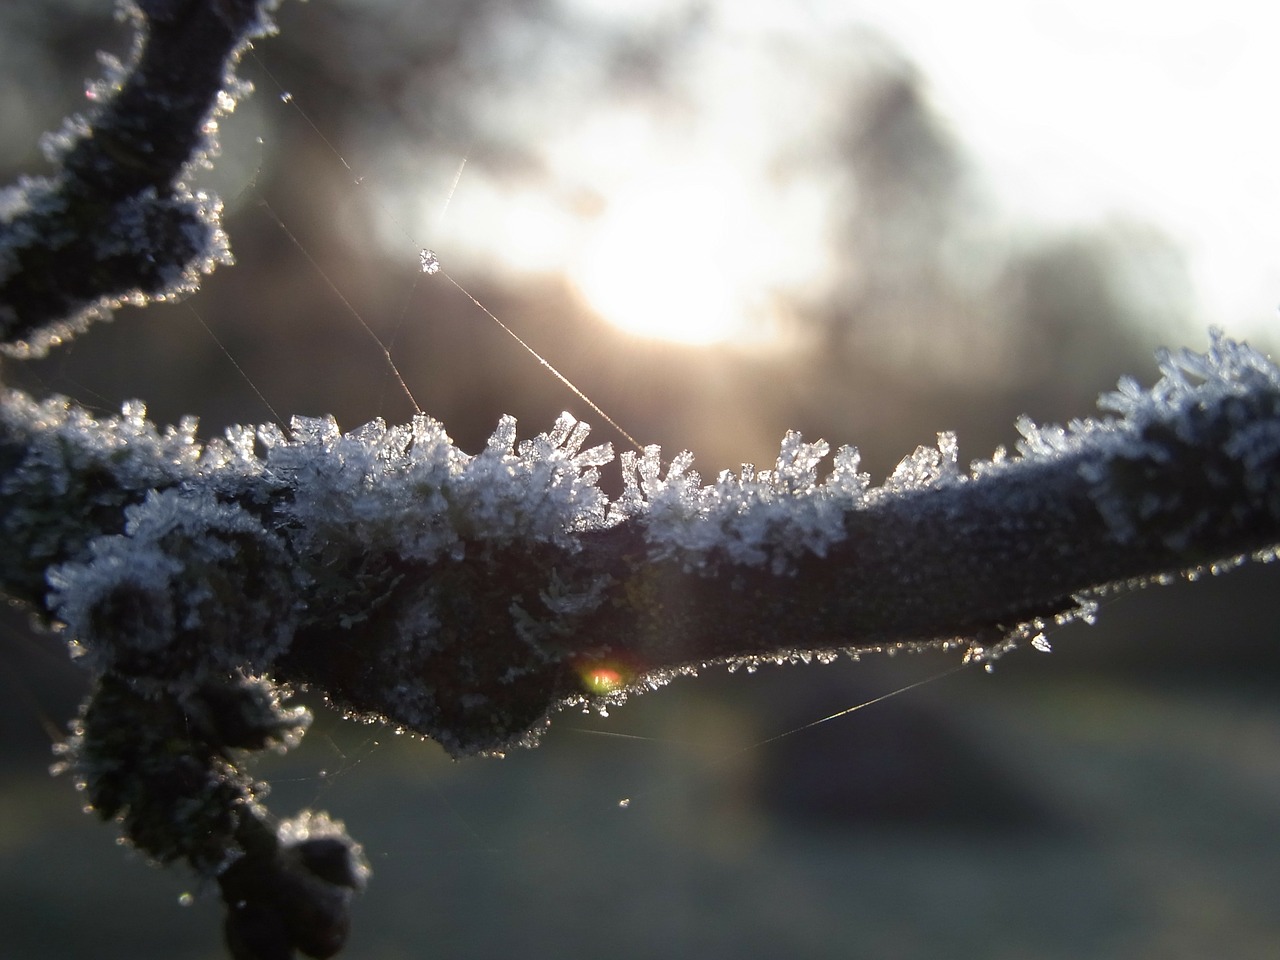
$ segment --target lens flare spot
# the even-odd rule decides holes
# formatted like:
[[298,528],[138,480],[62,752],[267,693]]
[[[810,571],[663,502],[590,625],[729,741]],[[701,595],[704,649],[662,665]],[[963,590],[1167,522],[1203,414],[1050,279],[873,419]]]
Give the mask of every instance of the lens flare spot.
[[609,656],[604,657],[584,655],[576,658],[572,664],[584,692],[592,696],[607,696],[624,690],[636,675],[637,671],[630,665],[615,657]]
[[598,666],[583,671],[580,675],[584,686],[591,693],[599,695],[611,693],[620,689],[626,684],[621,672],[613,668],[602,666]]

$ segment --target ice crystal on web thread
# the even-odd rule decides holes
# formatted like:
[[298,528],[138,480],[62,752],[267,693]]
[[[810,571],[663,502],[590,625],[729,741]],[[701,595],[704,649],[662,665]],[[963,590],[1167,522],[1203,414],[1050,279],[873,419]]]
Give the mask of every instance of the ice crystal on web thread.
[[435,252],[425,248],[420,251],[420,268],[422,273],[429,275],[434,275],[441,270],[441,264],[439,259]]

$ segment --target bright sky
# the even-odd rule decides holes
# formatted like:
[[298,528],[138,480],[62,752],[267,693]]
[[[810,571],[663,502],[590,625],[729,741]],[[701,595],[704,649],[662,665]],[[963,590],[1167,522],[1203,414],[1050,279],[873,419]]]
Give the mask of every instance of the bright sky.
[[[641,334],[700,342],[768,336],[778,293],[818,289],[830,277],[825,242],[837,184],[818,178],[779,180],[777,156],[823,143],[840,119],[835,87],[850,78],[848,47],[853,28],[865,24],[889,36],[924,73],[933,101],[974,163],[1002,219],[1016,225],[1089,226],[1118,215],[1154,224],[1186,250],[1203,320],[1243,336],[1280,328],[1280,192],[1275,189],[1280,140],[1274,102],[1280,87],[1280,8],[1250,0],[1220,0],[1212,5],[1089,0],[972,0],[964,5],[930,0],[813,0],[780,4],[774,0],[704,0],[707,18],[677,80],[684,107],[658,116],[644,103],[538,126],[539,111],[556,92],[537,85],[494,109],[511,113],[508,123],[527,123],[556,182],[570,185],[565,197],[533,189],[512,196],[509,187],[469,174],[459,188],[447,233],[458,252],[499,257],[514,269],[563,271],[606,319]],[[688,11],[689,0],[622,5],[608,0],[562,0],[580,18],[641,30]],[[423,200],[424,219],[437,220],[439,201]],[[583,196],[596,206],[592,216],[582,214]]]
[[1061,222],[1088,222],[1115,212],[1137,215],[1163,228],[1186,249],[1206,320],[1234,330],[1280,330],[1280,196],[1275,175],[1280,152],[1280,127],[1274,122],[1280,65],[1271,41],[1280,33],[1280,7],[1251,0],[1221,0],[1212,4],[1158,3],[1135,0],[1081,0],[1020,3],[1013,0],[974,0],[965,4],[896,0],[863,5],[869,19],[897,39],[925,70],[938,103],[981,164],[1010,213]]

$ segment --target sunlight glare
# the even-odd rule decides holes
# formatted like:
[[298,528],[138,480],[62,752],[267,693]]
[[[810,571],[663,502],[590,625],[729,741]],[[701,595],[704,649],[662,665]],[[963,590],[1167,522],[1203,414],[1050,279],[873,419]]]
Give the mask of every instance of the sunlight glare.
[[613,324],[633,334],[692,344],[709,344],[746,335],[744,320],[751,312],[750,294],[761,251],[769,249],[762,225],[750,217],[750,202],[739,183],[692,172],[672,172],[665,176],[632,185],[611,199],[596,225],[588,249],[569,269],[570,276],[591,305]]
[[[925,78],[921,88],[951,130],[978,203],[981,230],[1013,237],[1021,228],[1089,231],[1118,218],[1156,226],[1184,251],[1198,301],[1197,322],[1270,331],[1275,325],[1280,227],[1270,173],[1280,136],[1264,119],[1280,68],[1268,45],[1280,15],[1247,0],[1223,0],[1208,12],[1173,11],[1144,2],[1022,5],[996,0],[960,7],[931,0],[855,3],[815,0],[798,8],[745,0],[662,0],[639,11],[602,0],[563,0],[587,22],[630,35],[644,25],[685,38],[662,68],[670,90],[577,100],[567,118],[546,86],[530,83],[487,107],[504,129],[536,130],[534,174],[504,179],[478,164],[468,170],[440,241],[437,210],[455,166],[433,175],[423,234],[457,261],[566,276],[602,318],[637,335],[693,343],[759,343],[786,331],[791,315],[859,283],[842,230],[856,214],[858,182],[842,152],[876,35],[888,37]],[[585,45],[576,69],[607,82],[617,64]],[[976,290],[998,265],[1003,247],[995,243],[966,274]],[[990,43],[992,24],[999,24],[1001,43]]]
[[504,202],[500,214],[500,234],[508,239],[504,246],[504,259],[515,269],[526,272],[554,272],[562,267],[566,250],[575,232],[575,225],[569,213],[546,196],[531,192],[524,192]]

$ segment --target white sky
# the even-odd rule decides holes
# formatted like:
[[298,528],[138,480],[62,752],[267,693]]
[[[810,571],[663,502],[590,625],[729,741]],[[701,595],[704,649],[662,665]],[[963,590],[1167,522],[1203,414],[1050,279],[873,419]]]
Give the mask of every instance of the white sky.
[[1277,188],[1280,136],[1275,110],[1280,92],[1280,59],[1274,47],[1280,32],[1280,6],[1250,0],[1223,0],[1210,4],[1124,0],[1081,0],[1020,3],[1009,0],[972,0],[966,4],[899,0],[855,6],[904,46],[929,77],[935,97],[1012,213],[1066,223],[1094,221],[1116,211],[1154,221],[1186,248],[1207,320],[1235,329],[1280,329],[1280,192]]
[[[971,0],[963,5],[935,0],[807,0],[705,0],[706,26],[678,81],[697,121],[688,126],[642,110],[551,118],[562,73],[532,79],[505,102],[481,103],[500,127],[529,137],[558,181],[603,200],[604,215],[584,219],[571,200],[532,190],[513,196],[509,187],[469,173],[455,195],[446,232],[456,254],[497,257],[514,269],[563,271],[606,318],[639,332],[694,341],[750,337],[753,320],[767,333],[773,291],[819,288],[828,275],[825,242],[837,184],[816,180],[779,186],[771,165],[782,149],[819,143],[840,120],[841,100],[827,94],[849,80],[853,29],[866,25],[890,37],[923,73],[933,102],[953,130],[1009,229],[1089,227],[1117,217],[1151,223],[1186,251],[1202,320],[1245,336],[1280,330],[1280,194],[1275,185],[1280,145],[1275,103],[1280,96],[1280,6],[1245,0],[1200,4],[1135,0]],[[577,16],[638,30],[689,11],[691,0],[660,0],[626,5],[607,0],[562,0]],[[562,37],[512,40],[543,45],[541,62],[580,64],[588,49],[557,49]],[[423,231],[439,225],[439,191],[421,199]]]

